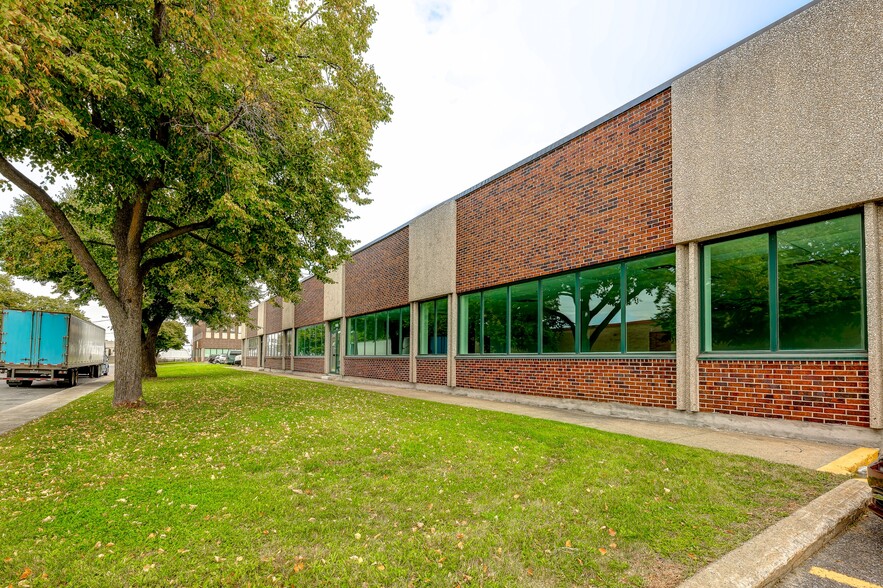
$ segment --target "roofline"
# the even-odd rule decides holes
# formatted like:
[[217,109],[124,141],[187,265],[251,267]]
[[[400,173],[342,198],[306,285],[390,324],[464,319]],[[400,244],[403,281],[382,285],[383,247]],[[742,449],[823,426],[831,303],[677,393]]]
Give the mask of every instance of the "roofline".
[[506,175],[544,156],[576,138],[585,134],[639,104],[670,88],[674,82],[735,49],[782,23],[818,4],[824,0],[812,0],[812,1],[717,53],[621,106],[560,139],[457,194],[436,204],[394,229],[352,251],[352,256],[380,242],[407,227],[416,219],[439,207],[462,198]]

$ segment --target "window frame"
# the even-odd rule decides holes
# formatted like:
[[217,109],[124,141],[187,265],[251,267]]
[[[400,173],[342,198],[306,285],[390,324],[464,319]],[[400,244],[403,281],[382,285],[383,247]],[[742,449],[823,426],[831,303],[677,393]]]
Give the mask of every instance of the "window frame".
[[[449,322],[449,302],[448,295],[436,298],[427,300],[418,303],[418,332],[419,336],[417,357],[443,357],[447,355],[450,343],[448,331],[450,326],[446,324],[445,347],[444,351],[429,351],[430,347],[434,348],[438,347],[439,303],[444,301],[445,305],[445,322]],[[431,304],[431,309],[429,313],[431,317],[431,328],[423,326],[423,310]],[[427,352],[422,351],[424,333],[426,333],[427,341]],[[434,340],[434,345],[429,343]]]
[[[407,357],[411,354],[409,349],[403,349],[404,338],[402,334],[407,324],[409,343],[411,338],[410,325],[410,305],[406,305],[350,317],[346,317],[347,328],[346,343],[343,347],[346,351],[345,357]],[[376,341],[377,329],[377,320],[378,316],[384,316],[386,325],[385,329],[387,345],[386,353],[377,355],[376,351],[378,346]],[[358,347],[361,337],[365,337],[364,343],[367,344],[367,328],[368,322],[373,322],[375,337],[371,342],[373,346],[374,353],[370,354],[364,353],[358,353]],[[399,353],[393,353],[392,333],[389,328],[391,313],[398,313],[398,347]],[[366,327],[361,331],[357,328],[360,324]],[[354,333],[355,341],[351,340]],[[404,318],[408,315],[407,322]]]
[[[777,360],[813,358],[817,359],[829,357],[839,359],[867,359],[868,343],[866,242],[864,209],[853,209],[835,213],[715,239],[700,244],[699,261],[699,359],[768,359]],[[860,331],[862,339],[862,348],[823,349],[782,349],[779,334],[779,284],[778,233],[784,230],[851,216],[859,216],[859,254],[861,293]],[[710,350],[709,331],[710,311],[708,298],[711,289],[706,289],[707,269],[707,247],[715,244],[759,235],[767,235],[769,324],[769,349],[749,350]]]
[[[595,358],[600,359],[623,358],[637,359],[646,358],[675,358],[677,353],[676,349],[668,351],[627,351],[627,320],[626,313],[627,290],[626,267],[629,263],[652,258],[675,254],[675,250],[670,248],[660,251],[560,272],[543,276],[485,288],[459,294],[457,302],[458,318],[458,330],[463,326],[460,321],[463,298],[473,295],[479,295],[479,344],[475,352],[464,352],[461,348],[462,339],[458,333],[457,356],[464,358],[497,357],[516,357],[552,359],[557,358]],[[582,272],[606,267],[619,267],[620,309],[620,336],[619,351],[592,352],[582,349]],[[544,313],[543,281],[573,275],[575,288],[574,299],[576,306],[576,317],[575,326],[577,334],[573,352],[562,352],[544,353],[542,325]],[[537,297],[536,351],[511,353],[511,288],[518,285],[536,283],[538,292]],[[484,292],[506,287],[507,304],[506,311],[506,344],[504,353],[482,353],[484,332]]]
[[[317,323],[315,324],[302,326],[295,329],[294,340],[294,351],[295,357],[324,357],[325,353],[325,323]],[[305,347],[308,352],[302,354],[301,335],[305,340]],[[311,352],[321,347],[321,352],[317,353]]]

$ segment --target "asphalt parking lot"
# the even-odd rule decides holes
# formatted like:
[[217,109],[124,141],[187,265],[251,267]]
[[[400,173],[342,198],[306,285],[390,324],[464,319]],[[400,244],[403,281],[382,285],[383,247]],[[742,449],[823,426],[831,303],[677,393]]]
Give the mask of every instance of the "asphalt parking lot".
[[883,520],[871,514],[866,514],[836,539],[776,584],[776,588],[883,588]]
[[36,383],[29,387],[8,387],[4,382],[0,382],[0,412],[7,410],[28,402],[59,392],[61,389],[57,387],[52,383]]

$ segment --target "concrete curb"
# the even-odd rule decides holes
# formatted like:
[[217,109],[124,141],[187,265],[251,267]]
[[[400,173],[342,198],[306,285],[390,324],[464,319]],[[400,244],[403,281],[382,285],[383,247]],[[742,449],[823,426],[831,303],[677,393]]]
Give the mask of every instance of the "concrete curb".
[[879,453],[877,449],[861,447],[818,469],[819,471],[841,475],[852,475],[862,467],[869,465],[878,459]]
[[851,479],[805,506],[721,558],[702,569],[698,573],[681,584],[679,588],[762,588],[771,585],[841,532],[847,526],[860,516],[871,498],[870,488],[865,479]]

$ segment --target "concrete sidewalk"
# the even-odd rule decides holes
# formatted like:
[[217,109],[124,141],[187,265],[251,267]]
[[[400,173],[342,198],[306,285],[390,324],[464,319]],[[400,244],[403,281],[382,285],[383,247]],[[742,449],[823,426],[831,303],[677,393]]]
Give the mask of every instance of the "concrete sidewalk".
[[4,434],[55,410],[79,398],[88,394],[109,383],[113,382],[112,374],[101,378],[88,379],[74,387],[70,388],[60,389],[56,392],[45,394],[46,388],[16,388],[16,393],[23,394],[22,390],[34,390],[36,399],[0,411],[0,435]]
[[385,394],[526,416],[568,423],[605,431],[723,452],[755,457],[774,462],[795,465],[811,469],[818,469],[856,450],[859,445],[831,444],[809,441],[710,429],[678,424],[594,415],[579,411],[518,403],[519,398],[512,398],[510,402],[504,401],[508,397],[518,397],[514,394],[490,393],[486,395],[501,398],[497,400],[439,392],[425,389],[338,379],[307,374],[243,368],[250,371],[372,391]]

